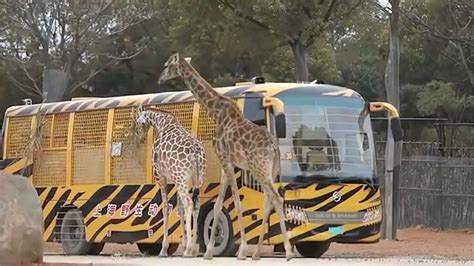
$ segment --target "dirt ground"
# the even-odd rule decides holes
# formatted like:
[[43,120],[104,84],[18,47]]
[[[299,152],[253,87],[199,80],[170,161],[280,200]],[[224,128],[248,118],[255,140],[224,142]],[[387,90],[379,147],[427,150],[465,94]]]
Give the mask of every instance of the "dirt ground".
[[[388,241],[382,240],[378,243],[374,244],[332,244],[330,249],[322,256],[328,258],[393,258],[398,257],[417,258],[438,259],[461,260],[474,260],[474,231],[463,230],[461,231],[439,231],[421,228],[407,229],[399,230],[397,234],[397,241]],[[108,254],[134,255],[140,253],[135,245],[106,244],[103,253]],[[62,254],[62,248],[60,244],[55,244],[47,243],[45,247],[45,254]],[[265,248],[267,255],[271,254],[272,248]]]

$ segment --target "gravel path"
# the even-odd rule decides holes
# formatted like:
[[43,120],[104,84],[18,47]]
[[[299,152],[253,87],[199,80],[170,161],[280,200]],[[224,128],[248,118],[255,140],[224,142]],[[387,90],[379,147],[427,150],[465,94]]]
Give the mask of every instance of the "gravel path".
[[282,265],[315,266],[327,266],[350,265],[356,266],[371,265],[395,265],[399,266],[412,265],[467,265],[474,266],[474,261],[437,260],[427,259],[401,258],[379,259],[372,258],[362,259],[310,259],[296,258],[288,262],[283,258],[263,258],[259,261],[253,261],[249,258],[245,261],[239,261],[234,258],[215,258],[210,261],[199,258],[189,258],[187,259],[179,257],[165,258],[149,257],[147,258],[138,256],[132,257],[100,256],[74,256],[46,255],[44,261],[51,263],[78,263],[86,265],[156,265],[165,266],[169,265],[176,266],[194,266],[229,265],[253,265],[251,266],[265,265],[278,266]]

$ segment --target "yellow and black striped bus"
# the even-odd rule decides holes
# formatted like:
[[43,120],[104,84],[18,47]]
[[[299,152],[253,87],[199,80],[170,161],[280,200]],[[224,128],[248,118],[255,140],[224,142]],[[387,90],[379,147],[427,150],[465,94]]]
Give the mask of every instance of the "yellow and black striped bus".
[[[173,113],[181,123],[205,145],[208,161],[206,181],[201,194],[201,208],[199,220],[199,240],[202,247],[208,242],[212,220],[213,203],[218,194],[221,167],[212,147],[215,124],[189,91],[102,98],[81,98],[62,102],[13,106],[6,111],[3,128],[3,158],[2,167],[4,171],[29,177],[41,199],[44,218],[44,240],[61,242],[66,254],[99,254],[105,243],[136,243],[141,252],[154,255],[160,251],[162,238],[162,207],[172,208],[170,216],[170,254],[176,251],[183,235],[176,209],[176,193],[171,184],[169,190],[170,206],[161,206],[159,187],[152,178],[151,147],[154,135],[151,129],[135,153],[127,153],[127,134],[132,122],[132,110],[140,105],[153,107]],[[267,128],[279,137],[281,156],[281,170],[274,183],[284,198],[289,238],[300,254],[306,257],[319,257],[328,249],[331,242],[348,243],[370,243],[379,241],[382,215],[381,193],[377,177],[373,135],[370,117],[371,112],[386,111],[393,119],[398,119],[398,112],[389,104],[381,102],[369,103],[358,93],[348,88],[324,84],[272,83],[254,79],[258,82],[239,83],[235,86],[216,88],[217,92],[234,99],[245,116],[255,123]],[[263,196],[261,189],[249,173],[235,169],[240,190],[246,234],[249,243],[256,243],[261,228]],[[215,256],[234,256],[239,246],[239,230],[230,189],[224,201],[224,206],[217,232]],[[273,213],[265,227],[265,244],[281,247],[282,238],[276,217]],[[283,105],[285,117],[283,121],[274,117],[271,101]],[[36,149],[28,148],[34,132],[39,133]]]

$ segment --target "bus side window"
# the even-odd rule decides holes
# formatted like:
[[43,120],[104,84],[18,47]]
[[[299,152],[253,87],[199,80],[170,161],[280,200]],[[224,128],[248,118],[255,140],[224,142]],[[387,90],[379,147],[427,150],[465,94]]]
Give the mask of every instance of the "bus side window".
[[246,118],[256,124],[260,126],[266,126],[265,110],[263,109],[262,104],[262,98],[260,97],[247,97],[246,99],[245,97],[244,107],[244,111],[243,113]]

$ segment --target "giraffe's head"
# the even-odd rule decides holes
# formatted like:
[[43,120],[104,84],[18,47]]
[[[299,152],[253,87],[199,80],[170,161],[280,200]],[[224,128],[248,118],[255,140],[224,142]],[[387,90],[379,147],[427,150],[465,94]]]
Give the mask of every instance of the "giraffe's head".
[[171,125],[172,126],[178,123],[175,117],[170,113],[165,111],[152,108],[147,108],[145,109],[140,105],[135,113],[134,120],[135,122],[134,127],[134,131],[137,136],[142,137],[148,130],[150,126],[154,127],[159,135],[161,131],[169,129]]
[[[164,69],[161,74],[158,81],[158,84],[162,84],[169,80],[174,79],[180,77],[182,73],[181,72],[180,64],[182,63],[179,53],[175,52],[169,57],[169,58],[164,65]],[[188,63],[190,63],[191,58],[187,57],[183,59]]]
[[143,136],[148,129],[149,125],[149,121],[145,112],[143,106],[140,105],[137,110],[138,111],[134,112],[134,131],[137,136]]

